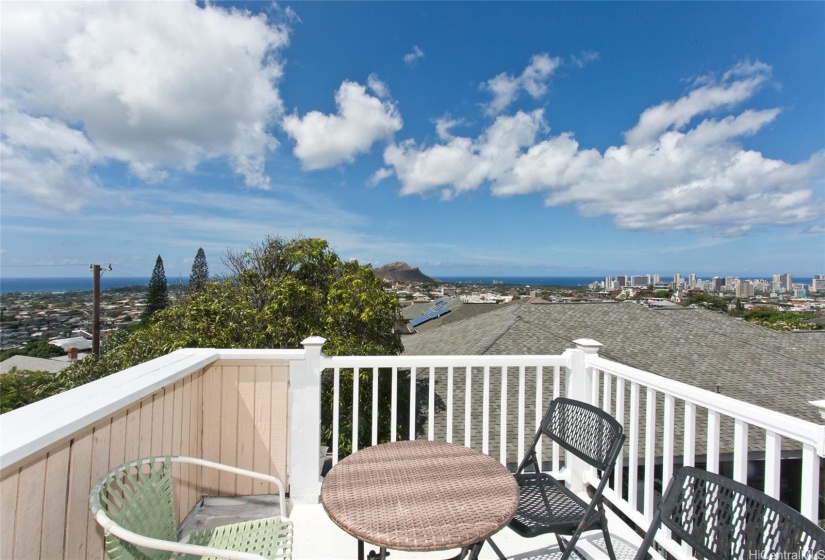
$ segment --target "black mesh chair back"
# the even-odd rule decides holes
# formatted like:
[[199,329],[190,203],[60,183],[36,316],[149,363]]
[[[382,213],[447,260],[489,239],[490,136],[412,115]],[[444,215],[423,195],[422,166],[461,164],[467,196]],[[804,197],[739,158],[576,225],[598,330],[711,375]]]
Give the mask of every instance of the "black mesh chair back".
[[825,558],[825,531],[791,507],[755,489],[720,475],[692,467],[682,467],[672,479],[661,500],[644,541],[635,559],[640,560],[645,557],[661,523],[670,529],[673,535],[689,545],[704,558],[714,560],[769,558]]
[[[557,398],[551,402],[532,443],[515,474],[520,490],[519,508],[509,525],[513,531],[527,538],[555,532],[562,553],[561,560],[566,560],[575,549],[575,544],[584,531],[601,528],[610,559],[615,560],[602,501],[602,495],[611,474],[625,438],[622,426],[609,414],[597,407],[568,398]],[[589,502],[573,492],[548,473],[541,472],[536,450],[537,444],[544,436],[601,472],[600,481]],[[488,540],[501,559],[505,557],[492,541]],[[571,536],[567,542],[561,535]],[[532,473],[526,470],[532,464]]]
[[[537,445],[540,435],[544,435],[600,471],[612,470],[624,441],[623,428],[613,417],[601,409],[586,403],[567,398],[561,397],[552,401],[541,423],[540,429],[533,443],[533,449]],[[531,458],[529,451],[525,459]]]

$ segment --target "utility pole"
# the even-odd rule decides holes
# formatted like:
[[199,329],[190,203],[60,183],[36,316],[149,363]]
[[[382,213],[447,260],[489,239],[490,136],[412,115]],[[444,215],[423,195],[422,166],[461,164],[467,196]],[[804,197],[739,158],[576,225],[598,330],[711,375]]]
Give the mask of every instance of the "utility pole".
[[[100,357],[100,281],[102,266],[97,264],[89,265],[93,272],[93,311],[92,328],[93,344],[92,349],[93,353],[96,357]],[[113,270],[110,263],[107,270]]]

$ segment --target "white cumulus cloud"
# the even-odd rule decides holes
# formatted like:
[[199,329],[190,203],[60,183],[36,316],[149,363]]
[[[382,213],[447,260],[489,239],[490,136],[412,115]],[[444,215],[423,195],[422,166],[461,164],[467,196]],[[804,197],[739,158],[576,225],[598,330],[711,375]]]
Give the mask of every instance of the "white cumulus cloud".
[[294,155],[300,159],[305,169],[323,169],[348,161],[352,161],[356,154],[368,152],[376,141],[389,138],[402,127],[402,120],[396,107],[389,97],[388,87],[375,76],[370,76],[368,83],[374,95],[370,95],[365,86],[348,81],[342,83],[335,95],[337,114],[324,114],[314,110],[301,117],[296,114],[285,116],[282,124],[285,131],[295,142]]
[[424,52],[420,48],[420,47],[416,45],[413,47],[413,51],[403,56],[404,62],[409,65],[414,65],[417,61],[425,56]]
[[[193,2],[160,3],[149,9],[139,2],[101,2],[34,3],[5,3],[0,38],[3,71],[2,98],[3,186],[50,198],[56,205],[74,197],[66,179],[88,185],[96,180],[89,172],[88,163],[123,162],[141,179],[157,182],[171,169],[191,170],[206,159],[225,158],[249,186],[267,188],[269,179],[262,173],[266,153],[278,144],[268,131],[284,111],[277,87],[283,69],[278,51],[288,43],[289,29],[260,16],[209,4],[200,8]],[[8,166],[20,171],[44,166],[52,170],[29,184],[24,175],[8,173]],[[51,127],[50,145],[33,145],[30,139],[39,128]]]
[[532,57],[530,63],[518,77],[506,73],[502,73],[484,83],[483,88],[493,93],[493,100],[486,106],[485,110],[488,115],[496,115],[502,112],[516,100],[523,90],[536,100],[547,93],[547,82],[552,74],[561,64],[562,60],[543,53]]
[[685,126],[696,116],[719,108],[732,107],[751,97],[769,78],[771,69],[767,64],[758,63],[740,63],[731,70],[725,73],[722,80],[718,82],[708,77],[700,79],[701,86],[694,89],[683,97],[675,101],[664,102],[643,112],[636,126],[624,135],[628,143],[637,144],[655,140],[661,132],[672,128],[678,130]]
[[768,76],[771,68],[759,62],[736,65],[719,80],[701,79],[683,97],[644,110],[637,125],[625,135],[628,143],[601,151],[581,147],[570,132],[550,136],[542,111],[499,117],[476,138],[449,135],[450,121],[447,117],[436,122],[440,143],[423,147],[410,140],[388,146],[384,154],[385,164],[395,172],[401,184],[402,195],[438,192],[443,200],[486,185],[499,197],[541,192],[547,205],[573,205],[583,216],[612,215],[617,226],[629,230],[657,230],[712,231],[719,235],[741,235],[758,226],[804,224],[825,215],[825,205],[818,194],[825,185],[825,150],[799,163],[788,163],[742,147],[740,139],[755,134],[780,116],[779,109],[743,110],[738,113],[717,115],[723,109],[731,110],[751,97]]

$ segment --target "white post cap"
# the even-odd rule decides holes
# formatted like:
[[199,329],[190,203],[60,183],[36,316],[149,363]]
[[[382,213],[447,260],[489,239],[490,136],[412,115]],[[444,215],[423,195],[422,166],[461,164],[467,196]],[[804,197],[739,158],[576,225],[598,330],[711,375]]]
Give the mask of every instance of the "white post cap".
[[323,337],[319,336],[310,336],[302,341],[301,344],[306,347],[307,346],[322,346],[328,340]]
[[584,351],[587,354],[598,354],[599,350],[604,345],[593,339],[583,338],[572,341],[576,345],[577,349]]
[[809,404],[813,404],[812,405],[817,407],[820,409],[820,413],[824,421],[825,419],[825,400],[821,400],[817,401],[809,401]]

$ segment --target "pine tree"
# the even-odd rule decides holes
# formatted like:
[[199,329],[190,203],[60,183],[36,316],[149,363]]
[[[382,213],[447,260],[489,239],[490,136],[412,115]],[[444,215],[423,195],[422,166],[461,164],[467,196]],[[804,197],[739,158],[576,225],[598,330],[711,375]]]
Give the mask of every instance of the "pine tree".
[[159,254],[149,284],[147,294],[147,305],[142,317],[145,319],[149,317],[157,311],[164,309],[170,305],[167,286],[167,281],[161,256]]
[[199,248],[196,255],[191,271],[189,282],[189,287],[192,292],[202,291],[209,279],[209,272],[204,250]]

